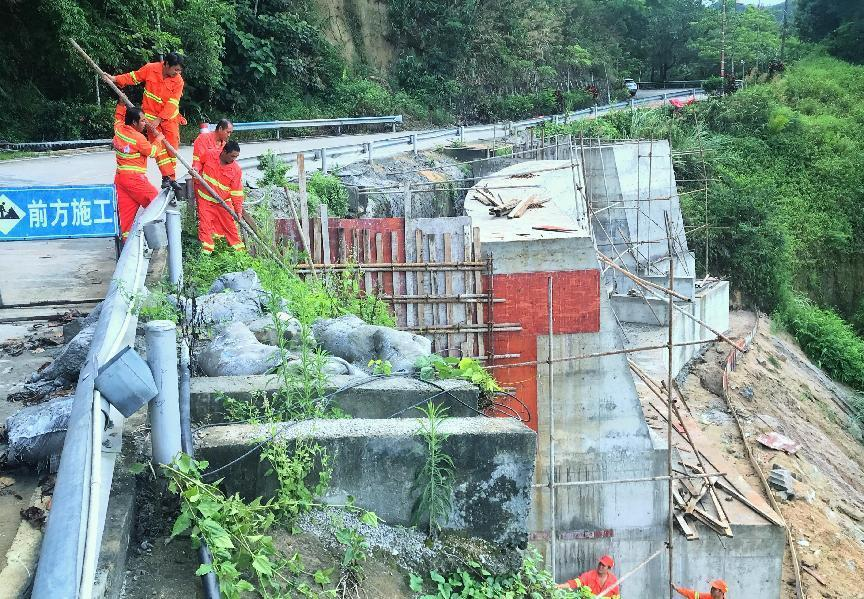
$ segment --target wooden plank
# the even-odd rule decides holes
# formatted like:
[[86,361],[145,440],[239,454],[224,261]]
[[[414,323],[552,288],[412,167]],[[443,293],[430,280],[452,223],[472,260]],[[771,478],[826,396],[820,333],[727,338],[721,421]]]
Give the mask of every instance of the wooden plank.
[[310,224],[310,230],[314,235],[312,248],[315,262],[320,264],[323,263],[323,247],[322,232],[320,226],[320,219],[311,219]]
[[301,217],[301,234],[306,242],[305,247],[310,248],[310,228],[308,204],[305,170],[305,157],[302,151],[296,154],[296,159],[298,178],[299,198]]
[[[438,262],[436,238],[436,234],[429,234],[425,236],[428,246],[428,256],[427,263]],[[439,312],[439,304],[431,303],[431,322],[434,327],[442,324]],[[430,279],[429,294],[439,294],[438,287],[438,272],[430,273]],[[432,352],[435,353],[441,349],[441,343],[440,335],[434,335],[432,339]]]
[[322,262],[326,265],[331,265],[331,254],[328,211],[326,204],[322,203],[319,207],[321,236],[322,242]]
[[344,265],[347,261],[347,252],[345,234],[345,229],[342,227],[337,227],[337,256],[338,254],[337,262]]
[[[444,261],[448,263],[452,261],[452,238],[450,233],[444,233],[443,237],[444,249]],[[452,272],[445,272],[444,275],[445,294],[449,296],[453,294],[453,287]],[[445,303],[446,324],[455,324],[453,316],[453,303]],[[451,356],[455,355],[456,349],[453,335],[447,334],[447,355]]]
[[[471,240],[471,231],[470,226],[463,226],[463,260],[468,262],[471,258],[472,251]],[[479,302],[465,303],[465,319],[466,325],[472,325],[477,311],[483,307]],[[462,357],[468,357],[476,355],[474,349],[476,341],[476,335],[466,333],[466,339],[462,351]],[[470,275],[467,271],[463,271],[463,286],[465,294],[471,294],[475,293],[474,286],[474,277]]]
[[[385,262],[384,251],[383,234],[379,232],[375,234],[375,245],[376,257],[375,255],[376,262]],[[378,271],[376,275],[377,281],[377,293],[384,293],[384,274],[382,271]]]
[[[472,250],[472,261],[476,262],[482,260],[482,255],[480,245],[480,236],[479,227],[473,227]],[[477,356],[483,356],[486,354],[484,333],[481,332],[477,334]],[[483,284],[481,272],[474,272],[475,286],[474,293],[481,293],[483,289]],[[476,317],[477,324],[482,326],[484,323],[484,314],[485,306],[479,304],[476,311],[477,319]],[[492,308],[492,303],[488,302],[486,305],[489,309],[489,316],[493,319]]]
[[534,200],[535,198],[531,196],[527,196],[519,201],[515,207],[506,215],[508,219],[520,218],[525,212]]
[[[423,257],[424,253],[422,232],[418,229],[415,230],[415,262],[423,262]],[[414,273],[417,287],[417,295],[427,294],[426,283],[426,275],[423,271]],[[419,328],[425,327],[425,305],[415,303],[416,321]]]
[[[394,269],[391,274],[392,295],[405,294],[404,283],[405,273],[401,271]],[[395,304],[393,308],[397,324],[402,327],[407,326],[407,313],[408,305],[399,303],[401,304]],[[391,257],[391,262],[398,262],[399,239],[397,231],[390,231]]]
[[699,536],[697,531],[690,526],[686,521],[685,517],[681,514],[675,514],[674,516],[676,521],[687,539],[688,540],[698,540]]
[[351,243],[350,254],[354,263],[360,263],[360,231],[356,228],[351,228]]
[[[365,229],[362,231],[363,241],[363,263],[372,263],[371,250],[371,233],[369,229]],[[364,289],[366,293],[373,293],[372,273],[368,271],[364,271]]]

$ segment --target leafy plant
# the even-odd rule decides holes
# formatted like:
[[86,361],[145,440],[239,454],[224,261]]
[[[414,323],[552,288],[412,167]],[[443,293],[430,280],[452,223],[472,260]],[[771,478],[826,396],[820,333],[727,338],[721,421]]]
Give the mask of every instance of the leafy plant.
[[312,173],[307,182],[307,188],[310,194],[316,198],[317,202],[324,203],[328,209],[329,216],[340,218],[345,217],[348,213],[348,192],[346,188],[339,178],[333,174],[325,174],[317,170]]
[[372,368],[372,374],[389,376],[392,372],[392,364],[388,360],[374,359],[368,362],[367,366]]
[[[365,577],[363,565],[368,558],[369,544],[363,535],[354,527],[346,525],[344,519],[340,516],[332,516],[331,521],[335,529],[335,538],[344,548],[344,553],[340,563],[341,575],[336,587],[342,598],[350,593],[355,595]],[[365,512],[360,516],[360,521],[374,528],[378,523],[377,516],[372,512]],[[349,505],[353,506],[353,498],[349,497]]]
[[263,174],[257,181],[258,185],[262,187],[273,185],[281,188],[287,184],[286,176],[291,167],[272,150],[268,150],[259,156],[258,170]]
[[423,489],[413,509],[413,521],[415,525],[422,523],[430,537],[435,537],[446,522],[452,507],[452,482],[454,465],[452,459],[443,449],[443,444],[449,435],[441,431],[441,426],[447,417],[447,408],[430,402],[421,411],[425,414],[420,435],[426,445],[426,460],[415,481],[415,485]]
[[484,394],[488,395],[501,391],[501,387],[488,371],[473,358],[442,357],[436,354],[420,357],[415,363],[415,368],[419,370],[419,375],[422,380],[430,381],[436,379],[462,379],[473,383],[479,387]]
[[558,588],[549,572],[541,567],[542,558],[535,548],[530,547],[524,552],[521,566],[517,571],[503,575],[494,575],[475,561],[468,561],[464,567],[453,572],[443,573],[434,570],[429,573],[428,580],[415,574],[410,574],[409,587],[416,593],[426,593],[420,595],[420,599],[460,599],[465,598],[514,599],[518,598],[547,599],[590,599],[595,596],[586,586],[576,591]]

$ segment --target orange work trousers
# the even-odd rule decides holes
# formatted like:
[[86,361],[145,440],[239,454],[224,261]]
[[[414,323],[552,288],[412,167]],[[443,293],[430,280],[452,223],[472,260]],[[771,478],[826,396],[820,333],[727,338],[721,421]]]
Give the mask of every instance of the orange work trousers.
[[[159,170],[163,177],[167,176],[176,181],[176,169],[177,159],[170,154],[161,143],[155,157]],[[162,121],[157,128],[164,136],[166,142],[170,144],[173,148],[178,149],[180,142],[179,120],[175,119],[170,121]],[[152,143],[155,143],[155,135],[151,129],[148,138]]]
[[[238,226],[230,214],[219,204],[198,197],[197,201],[199,225],[198,229],[202,250],[206,254],[212,253],[215,247],[215,243],[218,238],[225,238],[228,244],[236,250],[240,251],[245,250],[245,246],[239,234]],[[196,189],[198,184],[196,181]]]
[[118,212],[121,236],[125,243],[139,207],[147,207],[159,192],[148,180],[144,173],[119,173],[114,176],[118,202]]

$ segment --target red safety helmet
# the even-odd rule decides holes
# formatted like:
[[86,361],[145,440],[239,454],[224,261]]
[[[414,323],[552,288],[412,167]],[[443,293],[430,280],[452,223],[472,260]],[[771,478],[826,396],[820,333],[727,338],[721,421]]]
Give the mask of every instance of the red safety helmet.
[[711,582],[711,588],[714,589],[716,588],[724,593],[728,593],[728,586],[725,581],[721,579],[717,579]]
[[614,567],[614,559],[609,555],[603,555],[603,556],[599,558],[598,562],[602,564],[607,566],[610,569]]

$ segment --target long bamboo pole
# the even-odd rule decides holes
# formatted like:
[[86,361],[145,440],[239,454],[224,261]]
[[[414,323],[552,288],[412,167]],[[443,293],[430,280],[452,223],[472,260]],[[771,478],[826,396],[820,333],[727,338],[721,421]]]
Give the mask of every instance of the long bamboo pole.
[[[284,267],[284,263],[269,245],[265,245],[252,227],[233,210],[198,172],[194,170],[191,166],[168,141],[163,139],[162,143],[168,152],[187,168],[191,176],[206,189],[211,196],[217,199],[219,205],[230,214],[237,224],[247,232],[260,247],[264,248],[268,255]],[[122,91],[74,39],[69,38],[69,42],[88,64],[112,89],[121,101],[130,109],[135,106]],[[155,127],[147,120],[147,128],[155,133]]]

